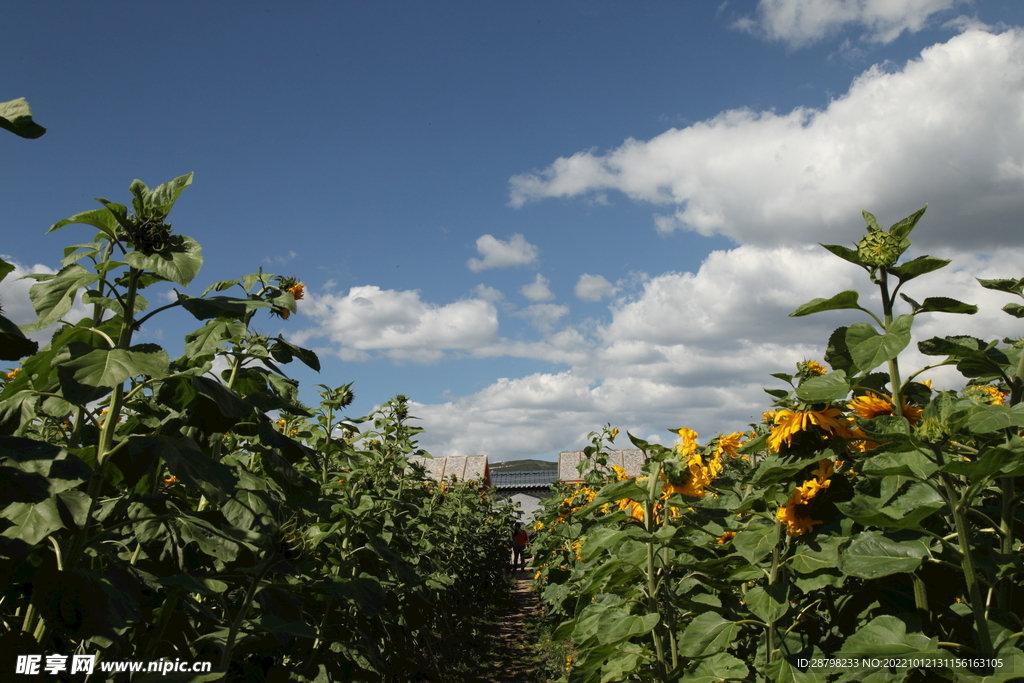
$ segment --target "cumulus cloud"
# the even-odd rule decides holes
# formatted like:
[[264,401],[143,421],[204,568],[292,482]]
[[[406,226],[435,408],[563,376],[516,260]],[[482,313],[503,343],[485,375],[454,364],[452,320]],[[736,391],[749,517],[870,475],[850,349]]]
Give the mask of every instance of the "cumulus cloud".
[[558,159],[545,169],[511,178],[510,204],[517,207],[548,197],[570,197],[617,190],[633,199],[659,207],[654,224],[664,234],[682,228],[705,235],[722,234],[741,244],[778,245],[821,241],[847,243],[860,235],[859,212],[865,207],[890,224],[930,202],[929,213],[915,240],[930,247],[959,245],[975,249],[1024,243],[1019,218],[1024,212],[1024,64],[1024,31],[1013,30],[998,34],[972,30],[926,49],[896,72],[874,66],[855,79],[847,93],[820,110],[799,108],[787,113],[730,110],[704,122],[666,132],[648,141],[631,140],[604,154],[589,150]]
[[[52,274],[58,271],[39,263],[29,266],[22,264],[9,255],[2,255],[3,259],[15,267],[0,284],[0,303],[3,309],[3,315],[18,325],[23,325],[36,322],[37,317],[29,295],[30,288],[37,282],[33,279],[20,279],[32,274]],[[80,297],[73,304],[71,309],[63,318],[68,321],[75,322],[91,313],[89,307],[82,303]],[[53,332],[53,327],[25,335],[42,344],[48,343]]]
[[933,15],[950,9],[960,4],[965,4],[965,0],[760,0],[754,16],[743,17],[734,27],[798,48],[814,43],[852,24],[864,29],[863,38],[871,42],[886,43],[892,42],[904,31],[919,32]]
[[599,275],[582,274],[577,282],[575,286],[575,295],[582,300],[594,302],[613,295],[617,289],[607,279]]
[[549,304],[535,304],[515,313],[515,315],[529,319],[532,325],[541,332],[547,334],[553,331],[556,324],[569,313],[569,308],[563,305]]
[[467,299],[443,305],[424,302],[416,290],[385,290],[375,286],[352,287],[345,295],[326,293],[318,295],[308,291],[301,311],[318,322],[318,326],[300,331],[292,336],[296,343],[304,343],[311,338],[326,337],[335,345],[336,352],[344,359],[359,360],[371,357],[370,352],[380,352],[394,359],[427,362],[439,360],[446,350],[461,350],[477,348],[495,342],[498,329],[497,312],[491,302],[481,299]]
[[482,284],[480,284],[473,290],[476,297],[493,303],[502,300],[504,297],[503,293],[498,289]]
[[534,262],[537,258],[539,251],[537,247],[527,242],[522,234],[515,234],[507,241],[500,240],[487,233],[476,240],[476,247],[478,252],[483,258],[472,258],[467,261],[467,266],[471,271],[476,272],[491,268],[527,265]]
[[532,301],[549,301],[555,298],[554,294],[550,291],[549,287],[550,281],[538,273],[533,282],[522,287],[520,291],[527,298]]
[[[527,457],[584,447],[587,433],[607,422],[649,440],[669,444],[673,438],[667,429],[689,426],[708,439],[719,432],[741,429],[771,405],[761,387],[784,387],[768,373],[793,371],[803,359],[822,359],[828,337],[836,327],[868,319],[855,311],[837,311],[797,318],[787,317],[799,304],[848,289],[862,291],[861,304],[878,310],[879,298],[862,271],[817,247],[747,246],[711,253],[696,273],[666,273],[651,278],[609,307],[610,319],[591,330],[567,328],[537,343],[500,342],[473,352],[477,355],[518,355],[566,364],[568,369],[500,379],[479,392],[438,404],[417,405],[416,410],[426,428],[422,444],[437,455],[486,453],[494,457]],[[914,331],[915,340],[950,334],[971,334],[988,340],[1019,334],[1019,321],[998,310],[1013,297],[981,288],[974,278],[1019,277],[1024,248],[1010,248],[983,256],[941,251],[933,255],[953,259],[951,266],[907,284],[905,291],[910,297],[947,296],[979,305],[981,310],[975,317],[934,313],[917,316]],[[964,382],[952,367],[927,372],[939,387],[960,387]],[[913,344],[902,357],[904,375],[936,360],[919,354]]]

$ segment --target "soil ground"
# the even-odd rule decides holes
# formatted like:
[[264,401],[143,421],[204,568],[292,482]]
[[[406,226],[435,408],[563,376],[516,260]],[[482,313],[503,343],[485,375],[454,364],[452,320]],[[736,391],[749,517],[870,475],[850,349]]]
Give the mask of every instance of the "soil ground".
[[466,678],[466,683],[544,683],[542,655],[534,648],[528,627],[529,622],[537,607],[537,597],[530,588],[531,578],[529,570],[514,572],[510,599],[503,602],[493,619],[489,620],[486,638],[486,660]]

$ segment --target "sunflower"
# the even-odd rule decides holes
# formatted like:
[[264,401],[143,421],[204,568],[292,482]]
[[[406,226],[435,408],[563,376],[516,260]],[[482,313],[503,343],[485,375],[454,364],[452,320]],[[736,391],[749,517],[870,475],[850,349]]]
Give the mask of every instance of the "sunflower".
[[[879,416],[894,414],[894,408],[891,397],[884,395],[879,395],[872,392],[868,392],[861,396],[854,397],[848,404],[849,409],[858,416],[864,419],[872,419]],[[920,407],[909,405],[903,397],[902,401],[903,405],[902,411],[903,415],[913,427],[921,419],[922,411]]]
[[809,377],[812,376],[819,376],[827,374],[827,369],[815,360],[808,360],[798,365],[798,368],[801,373]]
[[737,532],[731,531],[725,531],[722,536],[717,538],[717,544],[723,545],[733,539],[737,534]]
[[818,462],[817,468],[812,471],[814,478],[805,481],[794,490],[786,504],[777,511],[777,519],[786,525],[787,533],[791,536],[800,536],[813,530],[813,526],[825,523],[823,521],[814,519],[810,515],[811,503],[822,490],[829,488],[834,470],[834,463],[828,459],[823,459]]
[[617,465],[612,465],[611,468],[616,478],[616,481],[623,481],[629,477],[625,469]]
[[768,439],[770,452],[779,452],[783,444],[791,445],[793,437],[798,433],[808,431],[814,426],[829,436],[838,436],[847,437],[851,434],[849,424],[838,408],[829,408],[819,411],[812,410],[800,411],[794,411],[786,409],[778,411],[774,420],[775,425]]
[[286,290],[291,294],[296,301],[303,299],[304,295],[304,284],[300,283],[297,283],[290,287]]
[[1005,401],[1005,397],[1009,395],[1009,392],[1004,391],[995,386],[989,385],[972,385],[965,389],[964,394],[968,396],[992,405],[1004,405]]
[[733,432],[729,434],[720,436],[716,445],[715,457],[719,458],[723,455],[727,454],[732,457],[736,457],[738,449],[744,441],[745,433],[741,432]]

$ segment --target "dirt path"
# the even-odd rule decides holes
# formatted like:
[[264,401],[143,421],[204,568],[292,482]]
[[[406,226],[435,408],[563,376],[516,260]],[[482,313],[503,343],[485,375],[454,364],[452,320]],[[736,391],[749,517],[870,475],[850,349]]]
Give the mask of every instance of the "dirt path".
[[529,571],[517,571],[514,576],[511,598],[492,625],[488,640],[488,660],[486,666],[481,667],[466,683],[538,683],[541,666],[539,656],[532,647],[526,627],[531,614],[537,609],[537,596],[531,591]]

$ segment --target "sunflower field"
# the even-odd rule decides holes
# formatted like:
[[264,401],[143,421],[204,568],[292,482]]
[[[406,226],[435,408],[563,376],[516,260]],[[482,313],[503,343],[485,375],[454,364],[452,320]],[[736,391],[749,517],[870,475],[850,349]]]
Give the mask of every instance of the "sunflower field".
[[[563,682],[634,681],[709,683],[728,680],[806,683],[952,680],[973,683],[1024,680],[1024,607],[1021,500],[1024,495],[1024,342],[1020,339],[985,340],[967,336],[935,337],[916,344],[934,363],[910,373],[899,365],[917,316],[934,313],[973,314],[975,306],[940,296],[917,301],[899,292],[904,284],[950,263],[928,255],[902,261],[923,209],[885,230],[865,211],[866,235],[854,248],[823,244],[833,255],[861,267],[880,293],[881,311],[863,307],[855,290],[799,305],[791,316],[850,309],[860,319],[831,333],[824,362],[804,361],[794,374],[774,374],[786,387],[766,389],[775,403],[758,424],[699,443],[697,433],[683,427],[672,449],[628,436],[648,456],[640,477],[607,465],[606,449],[619,433],[609,426],[595,433],[580,465],[582,485],[565,485],[547,500],[533,532],[535,582],[554,638],[567,650]],[[979,281],[979,286],[1008,294],[1007,314],[1024,318],[1024,278]],[[921,375],[939,366],[953,366],[964,377],[962,390],[935,390]]]
[[[49,680],[385,682],[452,679],[443,668],[458,662],[472,620],[494,591],[507,589],[508,512],[480,482],[434,482],[408,457],[419,454],[405,396],[398,396],[367,417],[348,420],[341,413],[353,398],[351,386],[319,386],[320,405],[309,408],[298,399],[298,385],[282,368],[295,361],[320,370],[314,352],[255,331],[261,314],[285,319],[297,312],[305,287],[294,278],[260,272],[214,283],[199,297],[176,292],[170,303],[153,307],[144,295],[156,284],[188,286],[204,265],[199,243],[171,228],[169,213],[192,179],[188,174],[151,189],[138,180],[130,185],[130,206],[101,198],[99,207],[57,222],[49,229],[88,232],[65,250],[59,272],[34,275],[30,295],[38,320],[20,329],[0,316],[0,359],[18,362],[0,377],[0,670],[7,681],[30,654],[55,664]],[[62,660],[77,655],[98,656],[98,661],[209,662],[206,672],[118,674],[71,672]],[[199,326],[184,338],[184,354],[174,359],[160,345],[135,341],[140,327],[157,315],[179,315]],[[42,348],[22,333],[54,329]],[[76,302],[85,302],[89,314],[69,320]],[[14,269],[0,260],[0,280]]]

